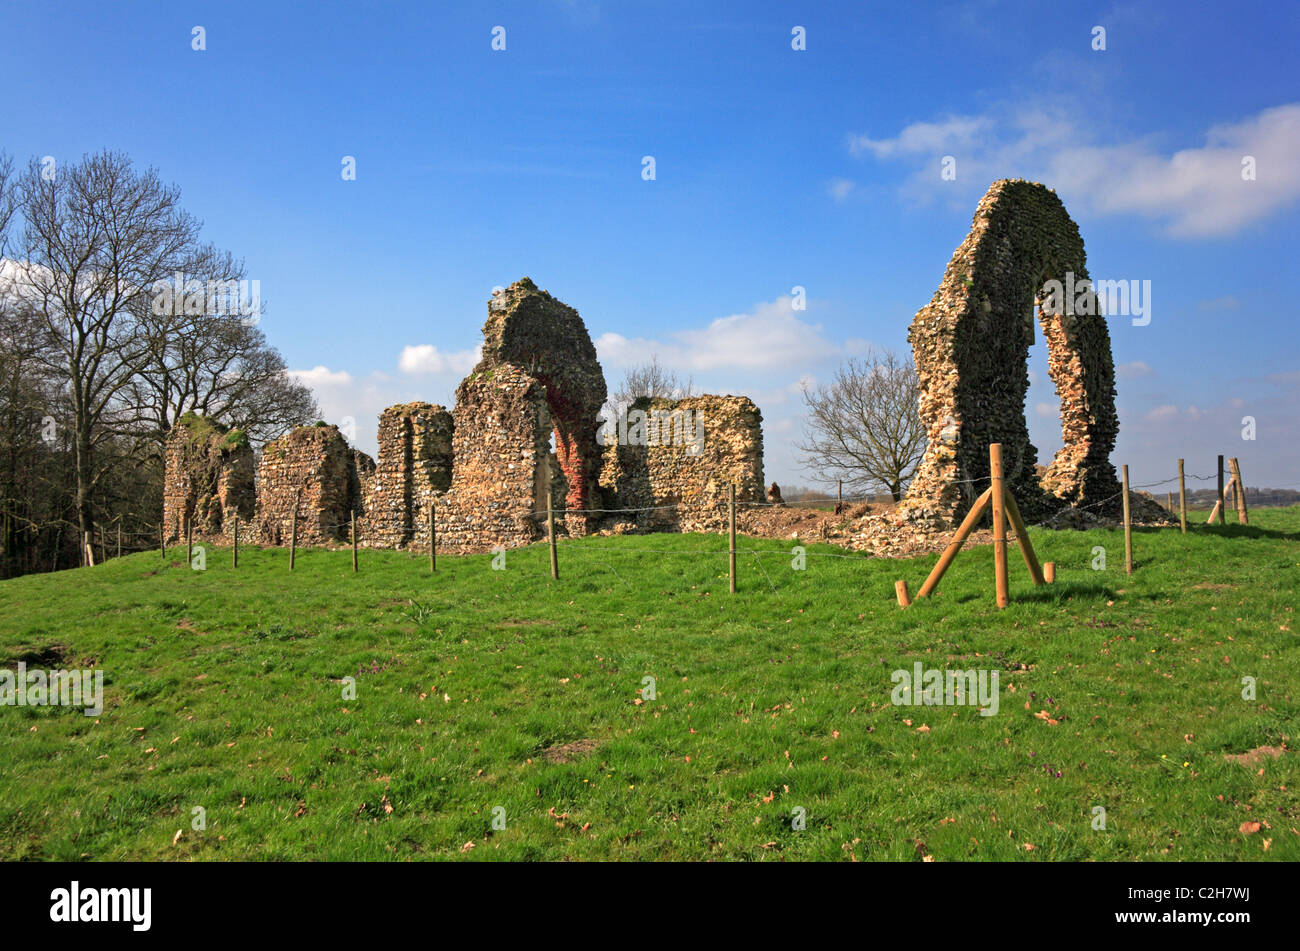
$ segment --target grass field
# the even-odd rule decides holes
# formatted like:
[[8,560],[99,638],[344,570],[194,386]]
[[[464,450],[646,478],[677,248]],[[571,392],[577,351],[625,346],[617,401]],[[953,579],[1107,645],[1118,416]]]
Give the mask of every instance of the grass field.
[[[350,551],[303,550],[291,575],[286,550],[243,550],[236,571],[226,551],[208,551],[206,571],[191,570],[178,550],[137,554],[96,567],[0,582],[0,661],[49,668],[95,666],[106,673],[105,710],[96,719],[69,708],[0,706],[0,859],[736,859],[903,860],[1300,859],[1300,771],[1294,751],[1243,765],[1224,756],[1296,744],[1300,508],[1253,511],[1251,527],[1136,532],[1136,574],[1125,577],[1121,532],[1032,532],[1041,559],[1058,562],[1057,584],[1035,590],[1012,546],[1012,607],[999,613],[992,604],[992,549],[964,551],[934,600],[898,610],[892,584],[902,576],[915,592],[936,556],[900,561],[829,557],[840,549],[808,544],[806,571],[792,570],[791,542],[744,539],[739,594],[728,595],[724,539],[706,535],[594,538],[561,543],[561,581],[549,578],[545,545],[511,552],[499,572],[489,556],[441,557],[434,577],[422,555],[362,551],[360,574],[350,572]],[[972,706],[891,706],[892,671],[924,667],[999,671],[998,713],[984,717]],[[1093,570],[1095,545],[1105,548],[1107,569]],[[1254,678],[1256,699],[1243,699],[1243,677]],[[642,697],[644,677],[655,677],[655,699]],[[196,806],[205,810],[206,830],[192,828]],[[1105,808],[1105,829],[1094,829],[1096,806]]]

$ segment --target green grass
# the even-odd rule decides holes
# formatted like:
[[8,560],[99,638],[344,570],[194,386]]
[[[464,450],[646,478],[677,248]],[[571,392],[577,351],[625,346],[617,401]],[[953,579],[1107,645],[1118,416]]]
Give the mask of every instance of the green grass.
[[[791,570],[790,542],[744,539],[739,594],[728,595],[724,539],[706,535],[594,538],[561,543],[561,581],[550,580],[545,545],[508,553],[504,572],[491,570],[492,556],[441,557],[434,577],[422,555],[363,551],[357,576],[347,551],[304,550],[290,575],[287,551],[244,549],[236,571],[226,551],[209,551],[206,571],[190,570],[177,550],[137,554],[97,567],[0,582],[0,662],[55,647],[65,668],[94,664],[106,673],[105,710],[97,719],[66,708],[0,706],[0,859],[724,859],[915,860],[1300,859],[1300,767],[1293,751],[1248,768],[1223,758],[1264,745],[1295,745],[1300,641],[1294,612],[1300,550],[1300,507],[1252,512],[1253,526],[1136,532],[1137,573],[1125,577],[1121,532],[1031,532],[1041,559],[1058,563],[1057,584],[1035,590],[1012,546],[1012,606],[993,608],[991,548],[965,550],[933,600],[898,610],[892,583],[906,577],[915,593],[936,557],[899,561],[830,557],[840,549],[808,544],[807,571]],[[891,672],[919,661],[929,668],[999,670],[1000,711],[986,718],[971,707],[891,707]],[[1105,547],[1108,569],[1093,571],[1094,545]],[[657,678],[656,700],[639,695],[646,676]],[[1244,676],[1256,678],[1256,700],[1242,699]],[[1094,806],[1106,808],[1106,830],[1092,829]],[[546,753],[570,744],[573,757],[553,763]],[[206,810],[206,830],[190,827],[196,806]],[[806,829],[791,829],[794,809],[806,810]],[[493,808],[504,809],[505,829],[492,830]],[[356,699],[343,699],[346,676],[355,677]]]

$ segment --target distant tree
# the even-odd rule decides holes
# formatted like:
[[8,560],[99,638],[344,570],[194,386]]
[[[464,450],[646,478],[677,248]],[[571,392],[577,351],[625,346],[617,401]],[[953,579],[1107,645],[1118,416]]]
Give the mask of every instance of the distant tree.
[[803,386],[803,396],[807,412],[805,440],[797,446],[814,481],[831,486],[842,478],[846,489],[861,493],[883,487],[897,502],[913,475],[925,449],[926,434],[919,416],[917,374],[912,362],[884,349],[843,364],[829,384],[817,387]]
[[687,378],[684,382],[674,373],[665,369],[660,363],[657,354],[653,354],[650,361],[629,369],[612,398],[612,403],[625,406],[642,397],[678,399],[693,395],[693,378]]

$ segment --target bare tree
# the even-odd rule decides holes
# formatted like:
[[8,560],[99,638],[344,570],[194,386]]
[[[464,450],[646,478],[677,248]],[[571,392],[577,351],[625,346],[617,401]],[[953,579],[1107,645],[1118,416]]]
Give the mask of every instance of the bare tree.
[[66,377],[71,413],[70,425],[76,482],[76,515],[82,538],[94,528],[94,494],[107,469],[95,456],[98,446],[118,436],[111,424],[121,407],[121,395],[150,355],[150,341],[135,318],[147,305],[154,284],[187,265],[195,250],[199,223],[179,207],[179,190],[163,184],[153,169],[137,172],[125,155],[104,151],[55,170],[33,159],[18,183],[18,201],[23,217],[21,293],[37,309],[52,346],[51,361]]
[[650,361],[629,369],[611,400],[614,404],[625,406],[642,397],[679,399],[693,395],[693,378],[687,378],[683,383],[675,373],[665,369],[660,363],[657,354],[653,354]]
[[844,363],[829,384],[814,388],[804,385],[803,395],[808,414],[805,439],[798,447],[814,480],[829,485],[840,479],[852,490],[866,491],[884,487],[896,501],[900,499],[924,452],[927,437],[919,417],[917,372],[911,361],[886,350]]
[[[291,429],[318,419],[321,413],[309,388],[289,375],[281,354],[269,345],[255,321],[259,316],[221,305],[196,308],[175,305],[174,292],[172,306],[145,308],[137,317],[142,335],[149,341],[148,355],[129,387],[129,402],[135,409],[135,418],[161,447],[176,420],[187,412],[197,412],[244,432],[256,447]],[[243,263],[211,247],[202,249],[187,272],[178,272],[172,281],[183,289],[191,280],[201,287],[233,287],[246,279]]]

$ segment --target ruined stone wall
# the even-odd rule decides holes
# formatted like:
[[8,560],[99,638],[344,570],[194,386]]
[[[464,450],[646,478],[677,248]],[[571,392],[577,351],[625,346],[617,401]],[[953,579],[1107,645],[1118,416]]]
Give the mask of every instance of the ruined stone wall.
[[378,429],[378,461],[364,491],[366,515],[364,536],[369,544],[385,547],[400,547],[428,537],[427,512],[429,501],[450,489],[453,472],[453,417],[441,406],[417,402],[389,407],[380,415]]
[[650,509],[614,517],[618,520],[634,520],[639,531],[719,531],[727,525],[728,487],[735,483],[737,503],[763,503],[766,498],[763,478],[761,412],[747,397],[703,395],[676,400],[643,398],[629,406],[625,422],[614,432],[606,428],[607,437],[616,441],[605,450],[601,481],[610,509]]
[[194,532],[198,535],[216,535],[229,531],[232,515],[247,522],[255,516],[254,461],[252,451],[242,433],[229,431],[219,423],[193,414],[187,414],[172,428],[165,446],[164,504],[163,523],[167,539],[175,541],[183,536],[187,518],[192,519]]
[[[1083,243],[1077,228],[1052,190],[1023,180],[995,181],[978,205],[970,233],[956,251],[931,302],[917,313],[908,332],[920,385],[920,414],[930,442],[900,509],[912,519],[939,527],[954,524],[989,482],[988,444],[1002,442],[1005,478],[1028,519],[1055,506],[1096,504],[1119,489],[1109,457],[1118,432],[1112,359],[1106,319],[1092,307],[1041,293],[1046,281],[1077,285],[1088,277]],[[1049,353],[1049,371],[1060,399],[1064,445],[1041,481],[1036,473],[1037,452],[1029,439],[1024,409],[1036,306]]]
[[545,384],[518,368],[507,364],[474,372],[458,386],[454,416],[453,450],[455,459],[449,491],[436,502],[439,549],[484,551],[500,544],[508,548],[533,542],[545,535],[546,490],[551,489],[555,509],[562,508],[568,485],[549,448],[551,425]]
[[352,512],[363,508],[361,491],[362,473],[374,471],[374,464],[365,454],[351,450],[336,425],[301,426],[265,446],[260,459],[257,496],[258,540],[265,544],[289,544],[292,512],[298,508],[298,545],[317,545],[348,540]]

